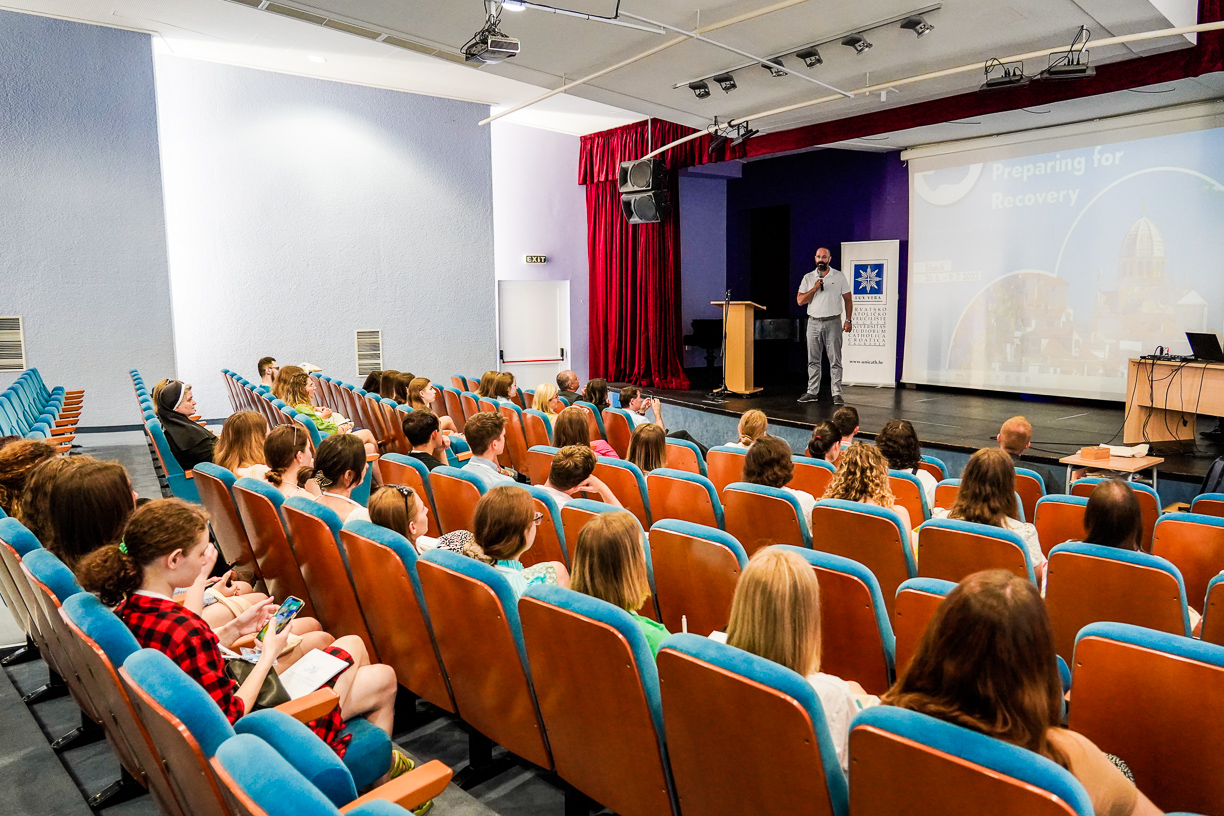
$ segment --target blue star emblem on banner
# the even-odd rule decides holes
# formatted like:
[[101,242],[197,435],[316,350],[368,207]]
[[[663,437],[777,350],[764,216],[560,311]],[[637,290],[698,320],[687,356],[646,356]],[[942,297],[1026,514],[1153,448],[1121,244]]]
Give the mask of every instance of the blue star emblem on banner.
[[852,293],[856,300],[876,301],[883,302],[884,298],[884,271],[885,264],[881,262],[864,262],[853,264]]

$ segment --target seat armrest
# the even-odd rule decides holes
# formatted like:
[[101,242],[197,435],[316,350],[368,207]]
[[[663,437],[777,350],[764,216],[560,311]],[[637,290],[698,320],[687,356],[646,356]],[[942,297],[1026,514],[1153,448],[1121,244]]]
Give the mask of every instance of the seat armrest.
[[330,687],[323,687],[309,694],[276,707],[277,710],[287,714],[302,723],[309,722],[325,715],[338,706],[339,698],[336,692]]
[[340,813],[344,814],[371,801],[380,800],[393,802],[406,809],[411,810],[438,796],[448,785],[453,774],[452,769],[438,760],[432,760],[354,800],[340,809]]

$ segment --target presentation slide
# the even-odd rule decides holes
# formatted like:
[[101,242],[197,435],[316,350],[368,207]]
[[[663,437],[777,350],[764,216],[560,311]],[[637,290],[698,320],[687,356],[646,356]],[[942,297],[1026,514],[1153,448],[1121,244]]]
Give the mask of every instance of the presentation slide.
[[1215,128],[1129,139],[1127,130],[1084,136],[983,151],[911,159],[911,235],[903,380],[907,382],[1102,399],[1125,399],[1127,361],[1163,346],[1175,353],[1189,353],[1185,332],[1219,331],[1224,320],[1224,128]]

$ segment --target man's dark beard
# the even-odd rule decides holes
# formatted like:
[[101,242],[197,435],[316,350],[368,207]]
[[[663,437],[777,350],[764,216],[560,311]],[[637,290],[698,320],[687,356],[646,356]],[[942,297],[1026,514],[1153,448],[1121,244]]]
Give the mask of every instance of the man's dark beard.
[[818,270],[823,271],[828,268],[829,264],[825,262],[817,262],[816,267]]

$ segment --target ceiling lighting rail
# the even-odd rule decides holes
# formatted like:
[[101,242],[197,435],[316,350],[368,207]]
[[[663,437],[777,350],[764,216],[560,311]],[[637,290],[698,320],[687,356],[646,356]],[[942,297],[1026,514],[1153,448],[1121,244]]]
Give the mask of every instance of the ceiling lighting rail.
[[[1156,39],[1224,30],[1224,20],[1208,23],[1142,32],[1103,39],[1095,43],[1098,48]],[[858,96],[959,74],[983,71],[985,62],[976,62],[969,64],[935,71],[856,89],[850,93]],[[732,126],[839,100],[844,97],[835,94],[821,97],[733,119],[725,125]],[[1066,44],[1054,47],[1005,57],[990,58],[1006,64],[1047,57],[1052,54],[1067,53],[1068,49]],[[651,158],[684,143],[706,135],[706,130],[699,130],[654,150],[642,158]]]
[[839,43],[856,36],[860,37],[865,33],[933,13],[942,9],[942,3],[936,3],[912,11],[892,16],[863,26],[859,26],[828,37],[776,53],[766,59],[742,63],[734,67],[676,83],[672,88],[677,89],[688,87],[692,83],[710,80],[716,76],[734,72],[766,62],[774,62],[790,55],[800,56],[798,52],[814,50],[821,46],[833,43]]
[[[501,118],[614,72],[689,40],[688,36],[676,36],[634,56],[581,78],[567,83],[533,98],[501,110],[482,120],[478,124],[482,126]],[[809,0],[782,0],[765,7],[730,17],[698,28],[697,33],[704,34],[807,2]]]
[[[656,25],[684,36],[748,58],[752,60],[751,64],[759,64],[773,71],[781,71],[820,86],[848,98],[852,98],[852,95],[833,86],[787,67],[781,62],[758,57],[734,47],[708,38],[698,31],[690,31],[627,12],[621,12],[623,16],[649,24]],[[721,75],[726,72],[720,72],[707,78]]]

